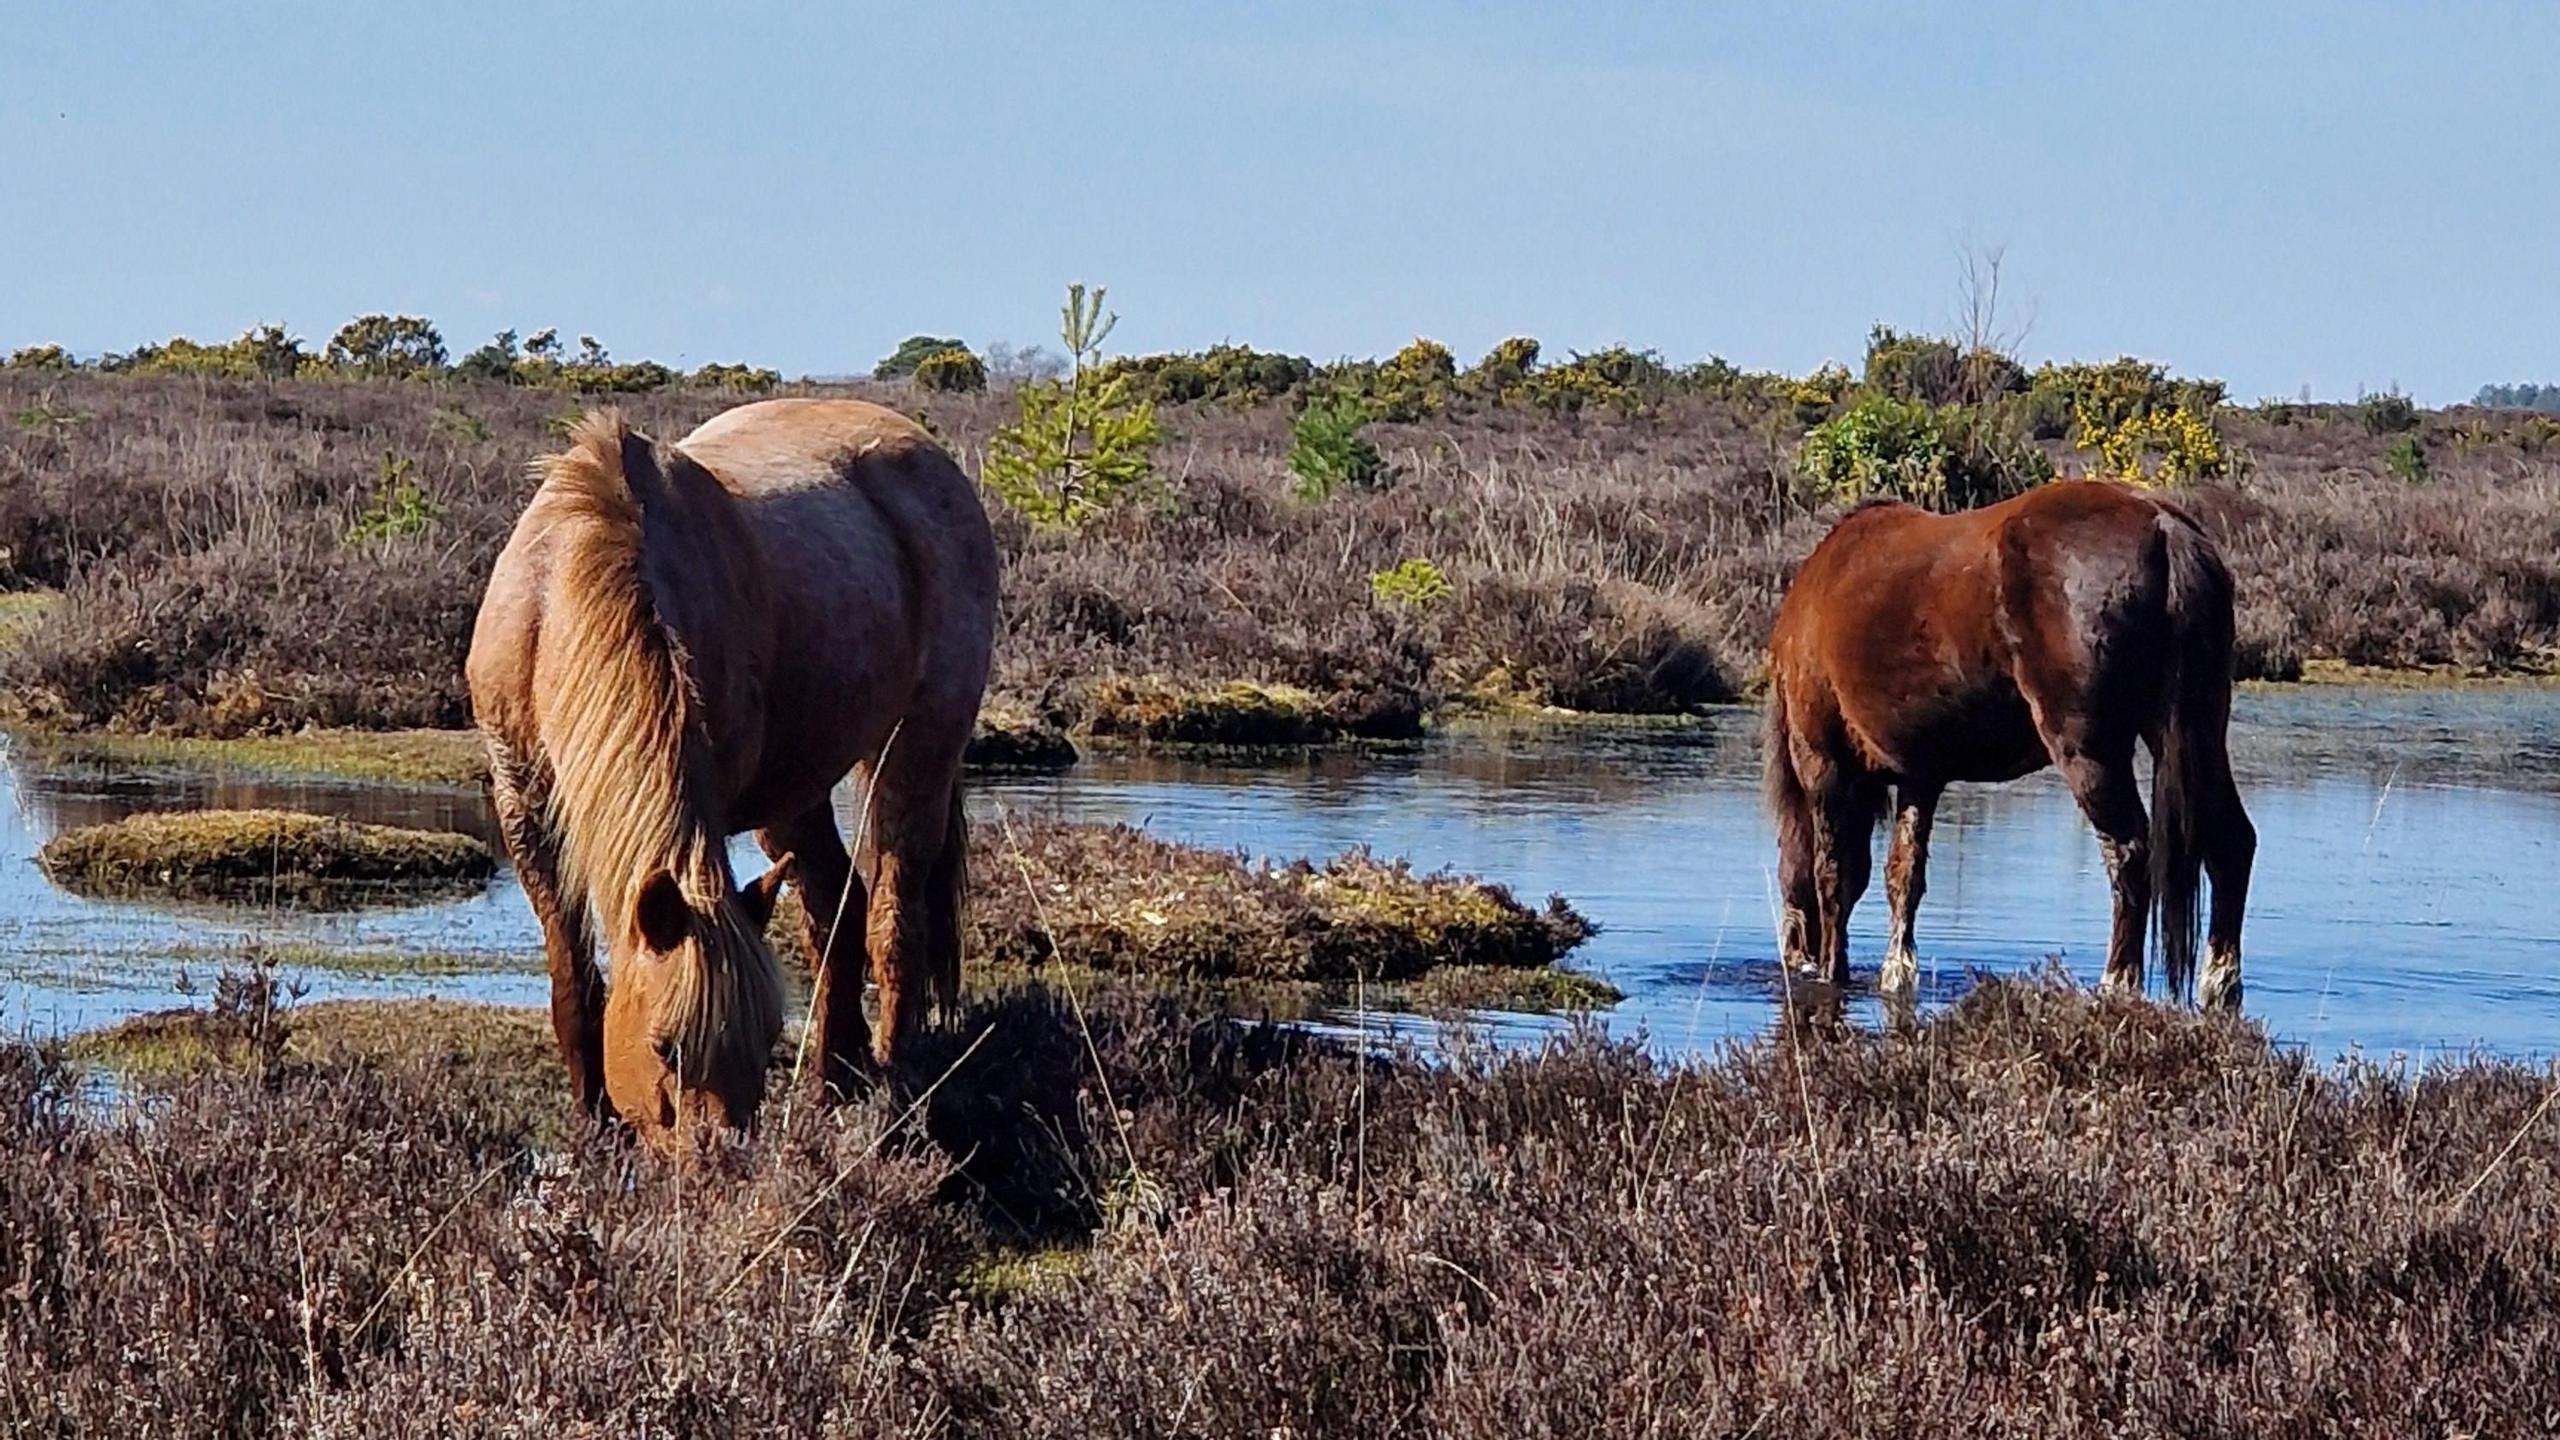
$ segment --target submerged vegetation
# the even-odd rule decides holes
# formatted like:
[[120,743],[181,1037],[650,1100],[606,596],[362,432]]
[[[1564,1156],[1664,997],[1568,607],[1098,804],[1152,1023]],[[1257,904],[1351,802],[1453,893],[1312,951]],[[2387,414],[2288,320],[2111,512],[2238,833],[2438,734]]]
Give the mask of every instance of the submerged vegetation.
[[2327,1071],[2276,1049],[2254,1028],[2036,982],[1992,981],[1917,1028],[1874,1036],[1785,1031],[1688,1068],[1582,1031],[1535,1051],[1360,1054],[1345,1045],[1107,992],[1074,1004],[1036,985],[974,1002],[919,1049],[920,1092],[833,1110],[778,1104],[763,1135],[689,1172],[572,1134],[537,1016],[445,1006],[267,1008],[239,990],[195,1023],[221,1028],[226,1065],[160,1070],[149,1108],[89,1109],[74,1073],[41,1049],[0,1054],[0,1207],[19,1297],[0,1311],[13,1433],[1128,1435],[1854,1435],[2535,1434],[2560,1405],[2560,1137],[2549,1074],[2506,1063]]
[[42,846],[37,860],[49,880],[77,893],[112,898],[145,897],[333,909],[469,893],[486,884],[497,868],[489,848],[467,835],[359,823],[298,812],[270,810],[214,810],[144,814],[64,832]]

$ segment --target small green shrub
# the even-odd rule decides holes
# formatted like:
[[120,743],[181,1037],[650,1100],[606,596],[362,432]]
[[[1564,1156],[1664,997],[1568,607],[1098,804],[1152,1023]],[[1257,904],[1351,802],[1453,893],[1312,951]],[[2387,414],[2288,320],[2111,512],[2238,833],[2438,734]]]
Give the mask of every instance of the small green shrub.
[[2366,397],[2359,405],[2359,414],[2367,430],[2376,435],[2398,434],[2414,430],[2419,424],[2419,410],[2412,399],[2396,391]]
[[1391,569],[1373,573],[1371,577],[1372,595],[1380,602],[1416,609],[1423,608],[1445,599],[1454,593],[1454,588],[1437,565],[1425,558],[1407,558]]
[[1948,451],[1933,411],[1926,406],[1871,391],[1834,418],[1822,422],[1807,433],[1797,452],[1797,468],[1820,500],[1848,504],[1880,496],[1936,507],[1947,503]]
[[1341,489],[1369,490],[1383,488],[1389,478],[1388,466],[1377,448],[1362,433],[1369,418],[1354,402],[1335,400],[1309,405],[1292,424],[1292,443],[1287,462],[1294,481],[1293,488],[1300,499],[1317,503]]
[[924,360],[935,355],[954,350],[968,350],[962,340],[914,334],[901,343],[894,352],[874,366],[873,378],[877,380],[891,380],[909,378]]
[[998,429],[990,441],[983,467],[986,485],[1039,527],[1072,528],[1154,489],[1152,450],[1162,435],[1151,404],[1130,394],[1129,377],[1108,375],[1100,369],[1100,347],[1118,319],[1103,312],[1104,289],[1072,285],[1062,312],[1062,339],[1072,359],[1068,374],[1060,379],[1028,383],[1020,389],[1018,422]]
[[2386,466],[2392,475],[2404,482],[2413,485],[2426,483],[2430,477],[2429,459],[2423,443],[2416,434],[2402,434],[2389,446],[2385,456]]
[[375,497],[348,532],[348,544],[363,545],[405,540],[424,532],[442,518],[442,511],[417,481],[413,462],[387,451],[380,462]]
[[0,367],[12,370],[69,371],[78,368],[76,360],[65,348],[57,344],[43,344],[23,347],[10,354]]
[[954,348],[928,355],[917,363],[912,373],[913,382],[922,389],[944,393],[975,393],[986,389],[987,375],[983,361],[964,348]]

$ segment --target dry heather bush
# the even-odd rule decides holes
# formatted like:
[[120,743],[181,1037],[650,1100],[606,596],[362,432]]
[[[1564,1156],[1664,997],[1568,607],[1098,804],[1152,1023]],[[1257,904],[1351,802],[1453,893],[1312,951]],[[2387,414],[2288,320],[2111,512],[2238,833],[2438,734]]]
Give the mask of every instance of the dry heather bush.
[[15,1278],[0,1309],[1,1404],[13,1433],[359,1434],[1326,1435],[2536,1435],[2560,1412],[2560,1130],[2550,1074],[2484,1061],[2403,1075],[2311,1067],[2246,1027],[2034,982],[1992,982],[1912,1034],[1774,1036],[1695,1069],[1577,1030],[1541,1051],[1359,1058],[1337,1045],[1121,997],[1071,1007],[1036,990],[978,1004],[930,1043],[921,1134],[884,1097],[840,1113],[779,1113],[766,1136],[686,1176],[601,1143],[545,1152],[522,1117],[426,1070],[287,1064],[187,1081],[140,1119],[83,1115],[68,1076],[33,1051],[0,1060],[0,1209]]
[[[1070,723],[1091,719],[1095,686],[1116,677],[1151,677],[1202,690],[1242,681],[1314,692],[1337,730],[1396,734],[1432,707],[1469,695],[1615,710],[1672,711],[1748,688],[1783,584],[1832,518],[1794,494],[1785,427],[1725,401],[1688,395],[1633,416],[1486,411],[1370,428],[1398,483],[1309,505],[1291,499],[1283,409],[1188,405],[1165,412],[1164,503],[1110,514],[1076,534],[1041,533],[996,507],[1006,568],[995,686],[998,697]],[[272,384],[0,371],[0,501],[0,587],[61,586],[67,595],[0,666],[15,708],[39,720],[239,732],[322,724],[452,725],[464,718],[460,665],[481,582],[529,490],[524,463],[552,445],[568,397],[519,387],[298,381]],[[2520,420],[2427,416],[2435,478],[2415,488],[2387,474],[2382,441],[2344,410],[2270,418],[2234,411],[2228,429],[2253,462],[2244,479],[2198,492],[2240,578],[2245,672],[2282,674],[2309,654],[2388,664],[2535,665],[2560,645],[2560,454]],[[974,473],[1009,406],[1006,395],[853,388],[917,410]],[[349,539],[382,492],[387,465],[415,483],[428,511],[381,540]],[[733,401],[717,394],[666,391],[630,401],[640,423],[670,437]],[[1370,577],[1419,556],[1439,567],[1454,591],[1428,608],[1379,598]]]

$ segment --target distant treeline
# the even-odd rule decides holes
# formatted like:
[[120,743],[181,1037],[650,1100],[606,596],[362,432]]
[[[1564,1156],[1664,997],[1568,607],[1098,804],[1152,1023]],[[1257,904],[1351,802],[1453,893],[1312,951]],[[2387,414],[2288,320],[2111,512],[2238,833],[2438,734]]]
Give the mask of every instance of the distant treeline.
[[773,389],[782,379],[777,371],[738,364],[708,364],[686,373],[650,360],[618,364],[593,336],[580,336],[573,354],[551,328],[521,338],[510,329],[453,362],[438,328],[419,316],[372,314],[347,322],[316,352],[279,324],[260,325],[227,342],[206,344],[182,336],[83,362],[58,344],[19,348],[3,364],[13,370],[86,370],[143,375],[188,375],[234,379],[278,379],[334,376],[393,379],[461,378],[590,392],[642,393],[679,386],[757,393]]
[[2483,385],[2476,395],[2473,403],[2481,407],[2523,409],[2560,414],[2560,384],[2515,383]]

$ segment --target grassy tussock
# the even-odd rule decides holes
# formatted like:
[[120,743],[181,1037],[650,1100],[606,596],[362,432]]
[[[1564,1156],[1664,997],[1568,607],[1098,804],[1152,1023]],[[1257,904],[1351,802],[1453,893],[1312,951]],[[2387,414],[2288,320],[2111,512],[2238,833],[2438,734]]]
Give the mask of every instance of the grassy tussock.
[[369,1060],[301,1053],[188,1078],[140,1113],[88,1114],[72,1077],[36,1050],[0,1055],[0,1207],[15,1287],[0,1314],[0,1412],[12,1433],[1030,1435],[1850,1436],[2537,1435],[2560,1402],[2560,1125],[2547,1072],[2487,1061],[2406,1074],[2306,1066],[2248,1027],[2033,982],[1994,982],[1918,1028],[1880,1036],[1786,1031],[1691,1069],[1579,1032],[1539,1051],[1357,1057],[1337,1045],[1124,996],[1088,996],[1085,1019],[1037,989],[978,1002],[920,1048],[917,1086],[836,1112],[778,1106],[763,1136],[688,1172],[588,1139],[557,1150],[439,1054]]
[[998,701],[983,706],[964,758],[967,765],[983,770],[1051,771],[1071,768],[1079,756],[1075,745],[1059,724],[1026,706]]
[[298,812],[262,809],[143,814],[64,832],[41,847],[37,862],[51,881],[77,893],[106,897],[151,897],[333,909],[470,892],[485,884],[496,871],[495,859],[486,847],[470,836],[358,823]]
[[279,779],[325,779],[389,785],[446,788],[478,787],[486,776],[486,748],[477,733],[469,730],[385,730],[312,729],[285,734],[256,734],[222,738],[183,735],[31,730],[17,733],[12,740],[40,760],[57,763],[105,763],[128,769],[174,768]]
[[1143,976],[1307,982],[1402,981],[1445,966],[1536,970],[1551,966],[1588,936],[1590,925],[1558,896],[1541,912],[1522,904],[1500,885],[1453,874],[1417,875],[1405,861],[1383,861],[1356,850],[1324,863],[1248,864],[1241,855],[1168,842],[1129,827],[1017,821],[1008,826],[978,826],[971,861],[969,954],[983,962],[1029,966],[1051,963]]

